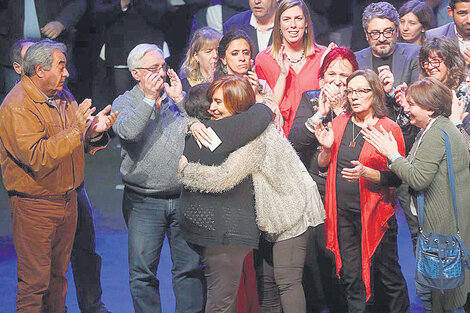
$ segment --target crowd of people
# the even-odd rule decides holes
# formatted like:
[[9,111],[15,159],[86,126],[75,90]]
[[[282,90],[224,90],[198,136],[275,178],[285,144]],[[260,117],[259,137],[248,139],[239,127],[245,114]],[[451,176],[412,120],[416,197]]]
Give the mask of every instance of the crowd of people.
[[[373,2],[363,7],[361,24],[368,46],[355,52],[344,46],[318,41],[316,10],[303,0],[248,0],[247,11],[236,13],[230,1],[213,1],[195,15],[190,40],[166,37],[160,23],[195,10],[203,1],[97,1],[92,11],[106,27],[103,51],[114,102],[97,111],[89,98],[78,103],[71,93],[80,90],[80,81],[68,78],[86,72],[75,57],[69,66],[75,24],[87,8],[84,1],[49,1],[54,10],[45,10],[34,1],[23,1],[19,13],[9,1],[0,4],[0,13],[10,20],[16,39],[9,43],[11,59],[0,66],[6,96],[0,107],[0,164],[13,220],[13,238],[18,258],[17,313],[65,312],[66,271],[71,260],[80,310],[84,313],[110,312],[101,300],[101,257],[96,253],[92,209],[84,184],[84,152],[94,154],[116,136],[121,145],[121,172],[124,188],[122,211],[128,231],[129,285],[135,312],[161,312],[159,284],[156,274],[164,239],[167,235],[173,263],[172,276],[177,312],[370,312],[411,312],[408,290],[398,259],[396,211],[403,208],[415,250],[421,233],[458,234],[466,246],[470,248],[470,25],[470,0],[451,0],[444,8],[452,20],[438,27],[440,1],[409,0],[397,7],[388,2]],[[417,281],[415,286],[426,312],[464,313],[470,288],[468,272],[463,286],[439,291]],[[170,53],[181,58],[179,72],[168,66]],[[417,199],[424,199],[424,218],[418,218]],[[449,162],[453,164],[455,188],[450,188]],[[177,49],[183,40],[186,54]],[[18,15],[23,24],[12,22]]]

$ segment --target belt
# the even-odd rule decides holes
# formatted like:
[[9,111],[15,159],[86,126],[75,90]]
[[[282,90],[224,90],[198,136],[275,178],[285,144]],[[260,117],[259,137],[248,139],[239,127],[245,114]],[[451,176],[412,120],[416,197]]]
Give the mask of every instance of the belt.
[[179,193],[175,194],[167,194],[163,193],[151,194],[145,194],[137,192],[134,190],[126,186],[125,185],[125,190],[128,194],[129,192],[143,197],[147,197],[157,199],[168,200],[172,199],[176,199],[180,197],[180,195]]
[[75,190],[71,190],[62,195],[51,195],[47,196],[47,195],[43,196],[39,195],[33,195],[27,194],[12,190],[14,191],[8,191],[8,196],[12,197],[13,196],[17,196],[22,198],[37,199],[47,200],[54,201],[68,201],[72,198],[72,193],[76,191]]

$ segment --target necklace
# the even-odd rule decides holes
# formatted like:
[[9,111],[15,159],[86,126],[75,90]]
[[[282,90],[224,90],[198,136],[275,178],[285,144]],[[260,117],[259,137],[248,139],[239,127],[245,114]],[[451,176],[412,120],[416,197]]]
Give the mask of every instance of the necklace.
[[287,59],[290,63],[294,64],[298,63],[303,60],[305,55],[305,51],[303,49],[301,56],[297,59],[292,60],[286,53],[286,57]]
[[355,136],[355,123],[351,121],[353,125],[353,138],[351,142],[349,143],[349,147],[351,148],[355,148],[356,144],[356,142],[355,142],[358,137],[361,133],[360,130]]

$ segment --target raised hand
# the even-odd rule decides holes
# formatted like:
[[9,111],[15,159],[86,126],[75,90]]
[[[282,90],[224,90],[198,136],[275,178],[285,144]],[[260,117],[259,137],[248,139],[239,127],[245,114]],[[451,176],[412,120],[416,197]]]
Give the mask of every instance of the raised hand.
[[[322,93],[324,94],[324,98],[325,102],[329,108],[327,112],[325,113],[328,113],[330,108],[333,107],[340,107],[343,105],[344,97],[344,90],[335,84],[333,83],[329,83],[324,85],[322,89]],[[321,115],[325,115],[327,114],[323,114]]]
[[96,115],[97,116],[92,117],[91,122],[89,129],[90,129],[90,135],[88,135],[92,138],[110,129],[116,120],[119,113],[118,111],[112,112],[114,113],[109,114],[111,110],[111,105],[108,105]]
[[48,23],[45,26],[40,29],[41,33],[50,39],[54,39],[58,37],[62,32],[65,28],[65,27],[61,22],[57,21],[52,21]]
[[323,123],[318,123],[315,127],[315,135],[320,144],[326,149],[331,149],[332,146],[334,142],[334,135],[331,122],[328,123],[328,128],[324,127]]
[[87,126],[87,122],[92,113],[97,109],[93,108],[95,107],[91,108],[92,103],[91,99],[86,99],[80,104],[79,105],[77,110],[75,113],[75,118],[73,126],[77,129],[79,130],[82,135],[85,133]]
[[402,83],[396,87],[395,96],[396,103],[403,107],[405,109],[407,108],[408,104],[408,103],[405,96],[406,91],[408,87],[406,83]]
[[142,77],[142,89],[144,93],[144,97],[155,102],[160,98],[161,92],[163,88],[163,79],[159,73],[157,72],[154,73],[150,72],[149,73]]
[[458,99],[454,90],[452,90],[453,97],[452,101],[451,114],[449,117],[450,121],[454,122],[458,121],[462,121],[465,108],[463,101]]
[[380,131],[372,126],[370,126],[362,129],[361,132],[365,140],[377,149],[378,152],[388,158],[389,158],[398,153],[398,145],[392,133],[393,132],[388,132],[380,125]]
[[385,92],[388,94],[393,90],[394,81],[394,77],[388,65],[386,65],[378,67],[378,76],[383,86]]
[[167,74],[170,80],[170,84],[169,84],[165,82],[164,85],[167,94],[173,101],[177,103],[183,100],[184,97],[182,91],[182,86],[181,81],[176,73],[173,69],[168,69]]
[[280,67],[280,76],[287,77],[288,73],[289,73],[290,63],[287,58],[287,55],[285,51],[285,46],[281,44],[281,48],[280,48],[278,60],[277,60]]

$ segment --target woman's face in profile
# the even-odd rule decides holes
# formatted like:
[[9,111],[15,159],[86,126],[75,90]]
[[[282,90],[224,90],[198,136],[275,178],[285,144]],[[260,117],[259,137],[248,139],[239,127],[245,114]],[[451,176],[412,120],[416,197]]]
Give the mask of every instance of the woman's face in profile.
[[250,68],[251,64],[251,51],[249,43],[243,38],[239,38],[231,41],[228,45],[226,50],[225,57],[221,58],[223,64],[227,66],[227,70],[228,74],[234,74],[245,75]]
[[373,109],[372,105],[373,97],[373,92],[367,79],[363,76],[357,76],[350,80],[347,86],[348,96],[348,100],[350,104],[352,111],[356,114],[358,114],[372,111]]
[[223,92],[221,88],[217,88],[219,89],[216,89],[212,96],[212,101],[209,108],[208,112],[211,114],[212,118],[213,119],[217,120],[232,116],[233,115],[227,108],[224,103],[224,99]]

